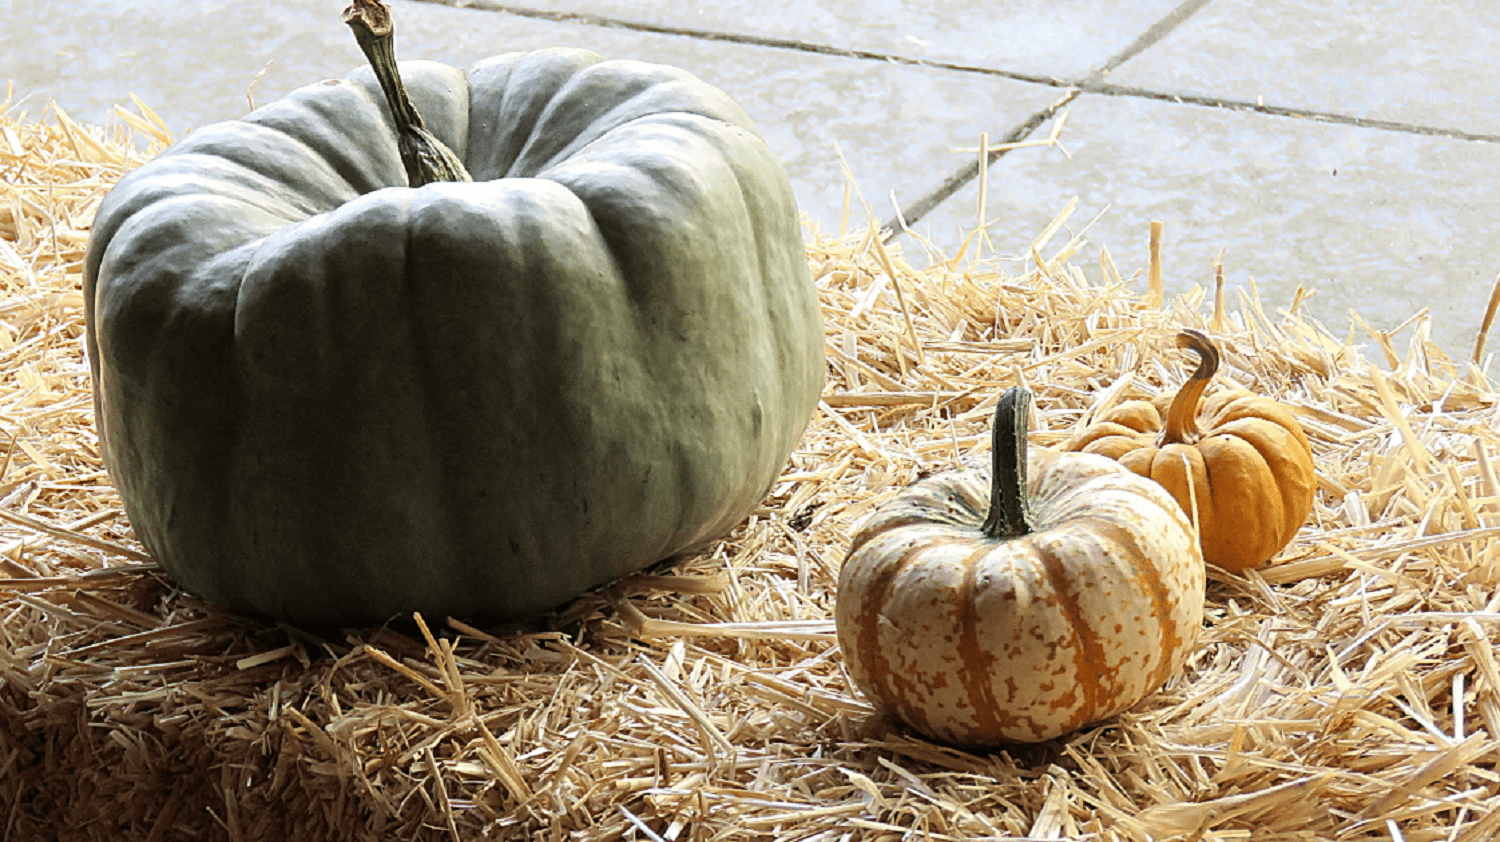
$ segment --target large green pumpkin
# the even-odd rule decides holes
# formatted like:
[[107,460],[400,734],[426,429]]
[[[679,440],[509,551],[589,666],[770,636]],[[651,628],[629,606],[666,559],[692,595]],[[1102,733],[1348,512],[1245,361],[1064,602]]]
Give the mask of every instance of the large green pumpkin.
[[215,602],[296,622],[358,624],[412,611],[495,618],[525,616],[727,532],[760,503],[814,412],[824,377],[820,316],[789,182],[746,115],[725,94],[680,70],[571,50],[500,55],[464,71],[438,63],[403,62],[402,73],[427,127],[461,157],[475,181],[408,188],[388,108],[370,72],[306,87],[241,119],[199,129],[119,182],[98,209],[83,282],[96,414],[103,454],[139,540],[181,586]]

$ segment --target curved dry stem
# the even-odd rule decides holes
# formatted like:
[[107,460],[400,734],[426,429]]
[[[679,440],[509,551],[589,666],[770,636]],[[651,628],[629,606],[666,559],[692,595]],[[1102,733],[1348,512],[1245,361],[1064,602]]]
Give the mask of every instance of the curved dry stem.
[[1194,351],[1200,357],[1198,367],[1179,390],[1169,406],[1160,445],[1177,443],[1192,444],[1202,436],[1197,426],[1198,407],[1201,397],[1220,364],[1220,353],[1211,340],[1202,332],[1185,328],[1176,337],[1176,345]]
[[379,0],[356,0],[342,12],[342,20],[351,28],[362,51],[371,65],[391,110],[397,133],[398,147],[411,188],[439,181],[473,181],[471,177],[455,153],[427,130],[402,81],[394,50],[394,24],[388,7]]

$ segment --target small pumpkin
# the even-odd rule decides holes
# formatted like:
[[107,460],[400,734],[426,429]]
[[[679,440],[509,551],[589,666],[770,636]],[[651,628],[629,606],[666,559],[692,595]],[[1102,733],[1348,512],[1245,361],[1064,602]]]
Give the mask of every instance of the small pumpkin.
[[1290,542],[1312,511],[1317,479],[1310,445],[1300,424],[1286,407],[1270,398],[1241,389],[1221,389],[1205,400],[1202,396],[1221,363],[1218,349],[1204,333],[1190,329],[1178,333],[1177,344],[1198,354],[1200,364],[1176,394],[1151,401],[1127,401],[1112,409],[1067,442],[1063,449],[1104,455],[1116,459],[1135,473],[1160,482],[1197,522],[1205,560],[1233,572],[1263,565]]
[[[559,49],[495,56],[465,70],[432,62],[401,63],[398,74],[421,128],[454,153],[459,169],[393,116],[380,82],[368,69],[298,90],[239,119],[201,128],[117,183],[95,217],[83,278],[88,348],[101,450],[139,540],[181,586],[213,601],[295,622],[360,625],[407,612],[501,618],[529,615],[727,532],[760,503],[815,410],[824,378],[822,324],[791,186],[750,119],[725,93],[676,68]],[[423,184],[408,167],[465,170],[473,179]]]
[[836,608],[837,637],[852,680],[877,707],[921,733],[944,742],[969,745],[1043,741],[1122,712],[1159,688],[1180,669],[1194,647],[1203,617],[1204,564],[1185,515],[1164,489],[1103,457],[1027,447],[1026,427],[1029,393],[1017,387],[1000,398],[994,422],[992,466],[966,468],[917,481],[859,525],[840,574]]

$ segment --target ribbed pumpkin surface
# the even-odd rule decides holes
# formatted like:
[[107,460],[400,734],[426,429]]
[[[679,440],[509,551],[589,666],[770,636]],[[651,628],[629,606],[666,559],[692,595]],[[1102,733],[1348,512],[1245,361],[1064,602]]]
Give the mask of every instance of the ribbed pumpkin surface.
[[1222,390],[1203,401],[1198,410],[1199,424],[1208,433],[1194,444],[1158,444],[1170,397],[1160,398],[1153,404],[1136,402],[1116,408],[1068,448],[1115,458],[1135,473],[1158,480],[1186,509],[1196,501],[1205,559],[1235,572],[1262,564],[1289,543],[1306,520],[1316,491],[1316,478],[1307,440],[1294,416],[1272,400],[1241,390]]
[[1272,399],[1241,389],[1222,389],[1206,399],[1201,399],[1219,365],[1219,351],[1204,333],[1188,330],[1179,334],[1179,345],[1199,353],[1201,364],[1176,395],[1164,395],[1151,402],[1128,401],[1108,411],[1063,446],[1063,450],[1100,454],[1116,460],[1138,475],[1151,478],[1167,489],[1198,525],[1204,559],[1230,571],[1242,571],[1267,562],[1293,539],[1312,511],[1318,481],[1309,441],[1291,410]]
[[760,503],[816,407],[824,377],[823,332],[790,183],[743,111],[724,94],[680,70],[565,49],[492,57],[466,70],[424,61],[401,65],[407,86],[429,129],[458,154],[476,181],[409,188],[387,104],[370,72],[301,89],[240,119],[200,129],[117,183],[96,214],[83,285],[100,446],[139,540],[181,586],[213,602],[302,624],[358,625],[418,610],[429,616],[523,618],[728,531]]
[[1202,620],[1204,567],[1189,525],[1175,501],[1161,487],[1100,456],[1033,450],[1028,459],[1034,532],[1021,538],[991,539],[980,532],[990,503],[991,472],[987,469],[962,470],[919,481],[869,518],[857,531],[840,578],[837,623],[840,645],[854,681],[877,706],[926,735],[957,744],[1043,741],[1116,714],[1160,687],[1180,668],[1193,647]]

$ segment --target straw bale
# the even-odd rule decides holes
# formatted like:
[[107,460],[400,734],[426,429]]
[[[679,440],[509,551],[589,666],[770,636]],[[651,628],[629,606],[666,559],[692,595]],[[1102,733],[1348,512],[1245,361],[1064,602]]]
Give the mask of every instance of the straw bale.
[[[982,235],[962,258],[910,258],[865,230],[809,235],[807,250],[826,317],[829,385],[812,427],[760,511],[711,548],[583,597],[529,629],[483,629],[437,616],[326,637],[226,613],[176,589],[138,548],[99,458],[82,347],[81,265],[92,214],[110,184],[169,140],[159,121],[139,103],[114,130],[78,125],[55,107],[40,122],[0,115],[0,443],[0,839],[668,839],[1388,840],[1474,842],[1500,833],[1500,544],[1496,389],[1481,371],[1429,345],[1424,314],[1406,350],[1376,330],[1361,347],[1288,309],[1270,313],[1251,291],[1216,317],[1208,289],[1148,307],[1142,271],[1125,278],[1109,254],[1069,239],[1066,214],[1037,241],[1008,243],[1020,256],[997,255]],[[1035,391],[1034,441],[1056,445],[1110,404],[1175,388],[1191,363],[1169,341],[1177,328],[1213,322],[1226,354],[1222,380],[1286,400],[1307,425],[1321,486],[1311,521],[1271,566],[1239,576],[1211,570],[1206,633],[1187,669],[1163,690],[1114,720],[1047,744],[976,751],[925,742],[879,717],[847,681],[832,630],[834,587],[852,524],[912,480],[986,453],[988,416],[1001,389],[1020,382]],[[1115,244],[1129,266],[1144,263],[1146,248]]]

